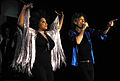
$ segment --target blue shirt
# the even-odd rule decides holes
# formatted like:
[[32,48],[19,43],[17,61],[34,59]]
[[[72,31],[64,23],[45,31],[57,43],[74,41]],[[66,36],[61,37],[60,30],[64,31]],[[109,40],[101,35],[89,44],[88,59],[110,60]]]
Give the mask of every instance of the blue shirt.
[[[90,53],[89,54],[92,57],[92,62],[93,62],[93,64],[95,64],[94,55],[93,55],[93,47],[92,47],[91,36],[97,35],[96,36],[100,37],[103,40],[107,37],[107,35],[103,34],[103,31],[100,30],[96,30],[92,28],[89,28],[85,30],[84,37],[86,37],[88,43],[89,43],[89,49],[90,49]],[[79,62],[78,62],[78,59],[81,60],[82,58],[80,58],[80,57],[78,58],[77,56],[78,56],[78,53],[80,53],[79,51],[82,51],[82,50],[79,50],[79,47],[80,45],[77,45],[77,43],[76,43],[76,36],[78,36],[79,35],[79,33],[77,33],[76,31],[72,30],[69,31],[69,35],[71,39],[73,44],[73,55],[72,55],[72,64],[73,66],[78,66],[78,64]],[[84,41],[83,38],[81,42]],[[84,47],[81,48],[83,49]],[[89,60],[88,58],[87,60]],[[91,34],[93,34],[91,35]],[[79,55],[80,56],[80,54]],[[81,44],[81,43],[80,43]],[[88,44],[87,44],[88,45]],[[79,58],[80,58],[80,59]]]

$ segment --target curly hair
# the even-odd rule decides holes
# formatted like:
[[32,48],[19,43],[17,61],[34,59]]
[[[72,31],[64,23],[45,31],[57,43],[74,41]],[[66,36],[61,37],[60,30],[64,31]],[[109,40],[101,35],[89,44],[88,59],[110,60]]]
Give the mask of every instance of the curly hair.
[[81,12],[82,13],[76,12],[75,12],[72,17],[71,21],[71,25],[74,26],[74,24],[75,26],[74,21],[78,21],[76,20],[82,16],[84,16],[85,20],[86,21],[87,21],[86,16],[85,14]]
[[32,10],[31,16],[30,19],[30,27],[31,27],[36,30],[40,29],[39,28],[40,19],[43,18],[47,19],[46,11],[45,11],[41,9],[37,10]]

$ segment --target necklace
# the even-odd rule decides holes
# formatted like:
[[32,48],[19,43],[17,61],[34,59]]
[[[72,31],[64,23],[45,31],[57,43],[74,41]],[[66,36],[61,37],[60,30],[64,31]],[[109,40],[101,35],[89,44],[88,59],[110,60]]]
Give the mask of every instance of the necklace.
[[41,33],[45,39],[46,38],[48,40],[46,35],[45,34],[45,33],[39,31],[39,33]]
[[39,31],[39,33],[41,33],[44,37],[44,33]]

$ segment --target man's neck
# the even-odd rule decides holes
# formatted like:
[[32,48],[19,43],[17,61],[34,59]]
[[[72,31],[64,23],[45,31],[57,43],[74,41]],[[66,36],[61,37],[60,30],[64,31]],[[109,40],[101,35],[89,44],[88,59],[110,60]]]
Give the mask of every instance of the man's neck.
[[82,28],[81,28],[77,26],[76,27],[75,29],[79,34],[82,30]]

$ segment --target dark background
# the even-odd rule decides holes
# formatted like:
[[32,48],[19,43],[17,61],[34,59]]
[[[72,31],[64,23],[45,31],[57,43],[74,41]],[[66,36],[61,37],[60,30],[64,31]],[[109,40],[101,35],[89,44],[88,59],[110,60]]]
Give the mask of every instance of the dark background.
[[[34,7],[34,8],[39,9],[39,8],[43,9],[47,11],[50,17],[50,21],[52,21],[55,17],[54,10],[56,10],[59,12],[63,11],[64,15],[64,20],[61,32],[61,36],[63,48],[66,56],[67,65],[66,67],[62,66],[61,65],[61,69],[58,69],[55,73],[55,80],[57,81],[70,80],[69,77],[65,78],[67,77],[65,76],[70,76],[69,66],[71,58],[71,48],[70,42],[68,38],[68,31],[71,27],[71,18],[74,12],[82,12],[86,14],[88,23],[89,23],[89,27],[95,28],[98,29],[104,29],[109,21],[113,19],[118,18],[118,22],[117,20],[114,24],[114,28],[113,26],[108,33],[108,37],[107,37],[106,41],[102,41],[99,39],[93,38],[92,40],[95,59],[96,64],[94,65],[95,73],[95,81],[119,81],[120,66],[118,65],[120,64],[119,57],[119,50],[120,42],[119,44],[120,38],[119,39],[120,31],[120,27],[119,21],[120,23],[119,9],[119,5],[117,2],[113,1],[106,2],[102,1],[74,1],[67,1],[63,0],[57,1],[57,0],[53,2],[52,1],[48,1],[32,0]],[[7,17],[7,21],[11,21],[10,19],[15,22],[11,22],[13,23],[13,26],[16,22],[16,20],[18,18],[13,18]],[[20,8],[24,5],[18,0],[19,6],[18,12],[22,9]],[[14,27],[16,26],[11,27],[15,32]],[[30,0],[28,0],[29,3]],[[23,0],[25,1],[27,0]]]

